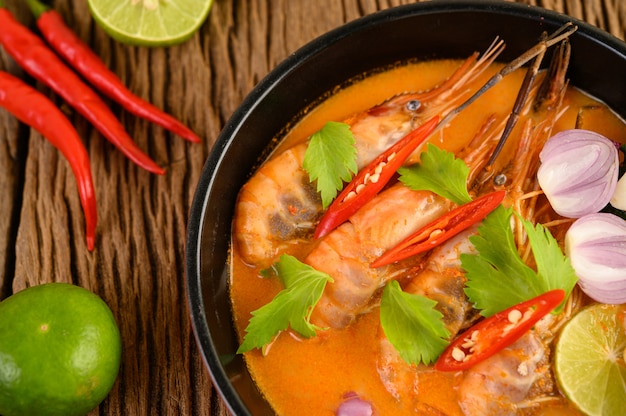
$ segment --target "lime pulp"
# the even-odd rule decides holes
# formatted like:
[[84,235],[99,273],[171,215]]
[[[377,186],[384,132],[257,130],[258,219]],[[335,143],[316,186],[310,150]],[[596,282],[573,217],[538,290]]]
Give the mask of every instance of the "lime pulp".
[[141,46],[168,46],[180,43],[190,38],[200,27],[206,19],[212,4],[212,0],[88,0],[92,16],[104,30],[113,38],[123,43]]
[[625,413],[626,406],[626,365],[624,361],[624,350],[626,346],[626,305],[615,305],[595,304],[581,311],[569,321],[560,334],[555,353],[555,372],[562,392],[586,414],[592,416],[611,416]]

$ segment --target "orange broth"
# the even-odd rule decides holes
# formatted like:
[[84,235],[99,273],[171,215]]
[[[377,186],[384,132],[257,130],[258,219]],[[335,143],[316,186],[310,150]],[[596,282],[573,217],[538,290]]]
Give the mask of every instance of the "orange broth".
[[[323,331],[316,337],[304,340],[289,332],[280,334],[264,355],[258,349],[245,354],[247,365],[260,390],[279,415],[333,415],[346,392],[357,392],[360,396],[373,403],[377,415],[412,414],[416,404],[412,399],[397,401],[385,389],[378,376],[376,363],[380,322],[376,308],[345,329]],[[309,112],[286,136],[274,154],[307,138],[330,120],[341,121],[356,113],[363,111],[399,93],[429,89],[449,76],[459,66],[460,61],[447,60],[422,62],[399,67],[367,77],[337,92]],[[468,143],[490,113],[505,115],[509,113],[524,75],[522,70],[507,77],[454,119],[452,124],[431,140],[435,145],[456,152]],[[283,288],[278,279],[264,279],[259,276],[259,271],[243,263],[234,247],[231,263],[231,293],[236,329],[242,338],[252,312],[269,302]],[[592,129],[616,141],[626,142],[624,123],[604,106],[585,94],[570,88],[565,99],[570,106],[557,124],[554,132],[574,127],[580,108],[586,108],[582,128]],[[417,400],[448,415],[461,415],[454,387],[454,374],[440,373],[432,371],[420,376]],[[490,72],[476,81],[476,86],[484,83],[499,67],[494,65]],[[571,414],[569,409],[548,409],[549,414]],[[304,253],[308,247],[300,246]]]

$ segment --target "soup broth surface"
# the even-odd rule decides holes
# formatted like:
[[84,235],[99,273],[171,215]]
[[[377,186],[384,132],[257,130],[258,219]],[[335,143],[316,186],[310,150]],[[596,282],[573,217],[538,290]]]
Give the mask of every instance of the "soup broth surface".
[[[345,394],[353,392],[372,403],[378,415],[414,414],[415,410],[428,414],[463,415],[459,406],[455,377],[459,374],[422,371],[412,396],[398,400],[389,393],[381,382],[377,369],[377,362],[380,352],[380,324],[378,310],[375,306],[371,312],[363,315],[345,329],[328,329],[309,339],[303,339],[291,332],[282,332],[263,354],[259,349],[245,353],[247,365],[260,390],[279,415],[334,415]],[[426,90],[444,81],[462,62],[453,60],[412,63],[370,76],[337,92],[313,109],[291,129],[272,155],[276,155],[293,145],[305,140],[330,120],[341,121],[383,102],[389,98],[407,91]],[[458,115],[450,125],[430,139],[431,143],[453,152],[463,149],[472,139],[490,113],[503,118],[510,112],[526,70],[519,70],[506,78]],[[283,287],[277,278],[261,278],[261,269],[248,266],[239,255],[235,244],[232,251],[230,290],[237,332],[243,337],[253,311],[268,303]],[[579,127],[594,130],[621,143],[626,142],[624,123],[602,104],[570,86],[565,96],[566,110],[555,126],[554,132],[575,127],[578,119]],[[546,403],[541,414],[576,414],[572,408],[551,406]],[[300,258],[311,249],[311,243],[302,243],[291,248],[289,253]],[[495,64],[472,85],[482,85],[500,66]],[[507,143],[502,160],[510,159],[516,145]]]

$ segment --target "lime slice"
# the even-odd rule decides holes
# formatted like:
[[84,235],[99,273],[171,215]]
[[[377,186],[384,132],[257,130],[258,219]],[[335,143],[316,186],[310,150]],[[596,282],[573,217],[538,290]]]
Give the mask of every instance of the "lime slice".
[[564,394],[585,413],[592,416],[601,415],[611,416],[624,414],[626,407],[626,365],[624,361],[624,350],[626,346],[626,305],[612,305],[596,304],[585,309],[572,318],[563,329],[556,346],[555,357],[555,370],[557,379]]
[[110,36],[119,41],[127,44],[143,46],[168,46],[180,43],[190,38],[205,21],[212,4],[212,0],[88,0],[92,16],[98,23]]

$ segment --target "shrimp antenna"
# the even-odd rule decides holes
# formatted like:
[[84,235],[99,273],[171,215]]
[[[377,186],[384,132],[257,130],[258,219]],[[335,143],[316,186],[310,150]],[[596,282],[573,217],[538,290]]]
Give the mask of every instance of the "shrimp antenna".
[[536,57],[545,53],[547,49],[572,35],[578,28],[578,27],[571,22],[567,22],[546,38],[541,41],[505,66],[495,74],[477,91],[463,103],[450,112],[439,124],[431,134],[433,134],[445,126],[458,114],[506,76],[512,72],[518,69]]
[[530,94],[532,84],[533,84],[542,61],[545,55],[545,50],[542,51],[535,57],[533,62],[528,69],[521,85],[510,115],[507,121],[500,139],[489,160],[484,168],[486,171],[490,171],[492,166],[499,155],[511,132],[518,121],[520,112],[525,105]]
[[[515,102],[500,139],[491,155],[489,160],[483,169],[483,173],[479,182],[483,183],[493,174],[492,167],[504,146],[509,136],[519,117],[520,112],[525,105],[530,94],[532,84],[537,74],[544,53],[540,53],[535,60],[527,72]],[[548,69],[548,74],[540,86],[538,91],[536,100],[533,106],[536,109],[541,106],[541,102],[550,94],[550,83],[546,81],[551,79],[559,73],[564,73],[569,61],[570,48],[568,40],[564,39],[560,43],[556,52]]]

